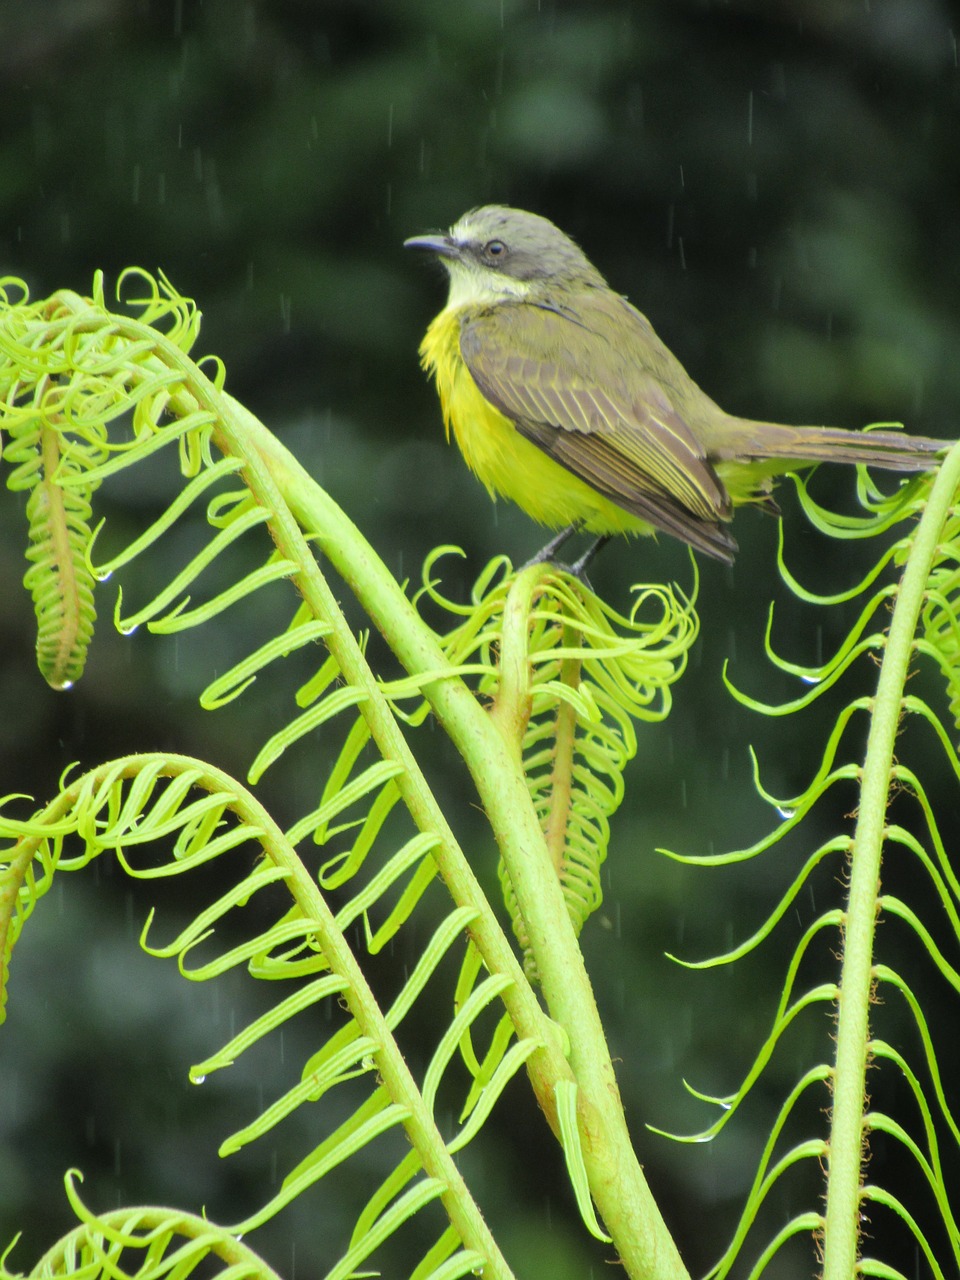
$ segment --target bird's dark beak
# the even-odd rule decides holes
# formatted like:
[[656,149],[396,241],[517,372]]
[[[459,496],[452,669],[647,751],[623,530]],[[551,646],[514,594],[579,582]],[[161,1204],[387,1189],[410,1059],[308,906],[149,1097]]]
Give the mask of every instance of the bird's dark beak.
[[460,253],[460,246],[450,235],[434,234],[412,237],[404,241],[404,248],[426,251],[434,253],[443,258],[458,258]]

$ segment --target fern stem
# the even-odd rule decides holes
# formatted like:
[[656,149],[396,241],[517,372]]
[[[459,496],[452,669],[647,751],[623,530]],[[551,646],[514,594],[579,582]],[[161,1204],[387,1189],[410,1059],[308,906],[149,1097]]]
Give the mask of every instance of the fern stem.
[[[328,557],[411,675],[443,672],[450,664],[389,571],[352,523],[258,420],[198,369],[183,349],[148,322],[101,314],[75,295],[63,292],[50,305],[77,317],[74,326],[110,324],[111,336],[142,344],[136,377],[162,376],[167,408],[184,423],[194,415],[224,454],[243,461],[242,475],[256,501],[269,513],[269,529],[281,556],[297,564],[296,585],[312,613],[331,627],[325,641],[346,682],[363,692],[362,713],[383,759],[401,766],[395,782],[416,825],[440,840],[434,856],[455,902],[474,909],[470,934],[490,973],[510,978],[502,997],[518,1035],[540,1045],[527,1064],[539,1104],[558,1133],[557,1086],[576,1084],[579,1138],[590,1191],[619,1252],[626,1275],[653,1280],[677,1280],[688,1275],[646,1183],[630,1141],[601,1024],[576,938],[515,750],[459,677],[436,675],[423,688],[433,710],[466,761],[524,908],[551,1016],[546,1015],[421,772],[418,763],[319,566],[304,530]],[[444,1183],[443,1205],[462,1242],[487,1257],[486,1280],[509,1277],[510,1271],[470,1195],[402,1058],[378,1051],[377,1066],[390,1093],[409,1112],[405,1126],[429,1176]],[[318,886],[307,877],[290,885],[309,913]],[[352,1011],[359,1022],[371,1012],[365,1005]],[[203,433],[198,443],[183,448],[206,449]],[[200,467],[200,454],[185,461]]]
[[[562,873],[572,791],[572,779],[574,760],[576,714],[572,706],[568,701],[560,701],[557,713],[556,743],[551,792],[550,810],[544,833],[552,863],[558,876]],[[562,660],[560,681],[575,689],[580,682],[582,663],[573,657]],[[564,644],[576,644],[570,628],[565,628]]]
[[877,897],[895,742],[918,620],[941,533],[960,480],[960,446],[954,446],[942,464],[919,525],[897,594],[877,687],[863,769],[859,813],[855,831],[845,926],[844,958],[838,1006],[837,1035],[824,1236],[824,1280],[848,1280],[856,1274],[859,1251],[862,1167],[864,1151],[863,1115],[869,1038],[869,1007],[874,977],[872,947],[876,921]]
[[[630,1139],[600,1018],[569,914],[522,773],[515,743],[507,739],[460,678],[438,678],[424,685],[424,696],[468,765],[522,908],[551,1018],[563,1028],[569,1047],[569,1061],[561,1054],[533,992],[477,884],[425,783],[412,784],[408,800],[414,819],[440,834],[443,844],[437,854],[447,883],[458,903],[474,903],[481,912],[470,932],[489,970],[517,976],[503,998],[519,1036],[536,1036],[545,1045],[528,1061],[528,1071],[540,1105],[557,1134],[556,1086],[569,1080],[577,1084],[579,1131],[591,1194],[618,1251],[626,1275],[647,1280],[677,1280],[689,1276],[646,1181]],[[278,441],[242,407],[231,402],[233,414],[244,417],[244,449],[253,443],[270,457],[270,469],[295,515],[312,534],[410,674],[441,671],[447,661],[397,583],[349,519]],[[382,753],[408,763],[410,779],[420,779],[419,770],[387,707],[389,722],[370,726]],[[355,642],[348,628],[340,651],[336,634],[328,640],[347,678],[371,687],[369,707],[381,695],[364,662],[362,673],[348,651]],[[328,617],[326,598],[320,616]]]
[[[419,828],[439,833],[448,862],[459,858],[460,880],[471,880],[473,891],[456,900],[485,907],[483,896],[451,832],[447,828],[409,748],[358,644],[313,556],[295,516],[291,496],[301,485],[286,486],[282,481],[294,478],[278,471],[274,457],[269,466],[255,450],[249,431],[254,419],[239,406],[225,395],[214,393],[209,397],[223,402],[214,406],[220,419],[224,451],[246,459],[243,473],[254,494],[273,512],[270,529],[281,553],[302,566],[295,580],[304,600],[332,628],[325,641],[347,681],[367,694],[362,709],[384,759],[397,761],[404,769],[395,779]],[[486,1223],[478,1213],[457,1166],[443,1144],[436,1144],[436,1125],[403,1059],[377,1053],[378,1068],[393,1098],[402,1100],[411,1115],[404,1125],[423,1162],[425,1173],[442,1181],[448,1189],[441,1196],[446,1212],[464,1246],[478,1250],[488,1261],[484,1277],[509,1279],[512,1273]],[[256,446],[261,446],[270,434],[257,422]],[[311,896],[320,896],[315,884],[311,882]],[[389,1039],[386,1023],[379,1030]],[[511,990],[517,988],[518,966]]]
[[66,673],[70,668],[79,629],[79,600],[62,492],[56,482],[55,477],[61,458],[58,433],[50,426],[43,426],[40,431],[42,462],[44,477],[40,484],[42,495],[40,500],[44,513],[44,524],[49,536],[53,562],[60,587],[60,625],[55,641],[56,646],[54,655],[50,661],[48,678],[55,688],[67,681]]
[[[151,325],[124,317],[109,317],[111,325],[133,341],[146,343],[155,355],[139,367],[146,372],[175,370],[181,382],[170,398],[178,417],[187,418],[202,409],[212,416],[216,446],[226,455],[242,461],[242,476],[256,500],[269,513],[269,529],[281,555],[300,566],[293,580],[314,615],[331,626],[325,641],[348,684],[364,692],[363,712],[383,758],[403,766],[396,782],[419,829],[438,834],[443,845],[437,856],[445,860],[444,873],[458,904],[475,907],[477,919],[469,932],[487,943],[487,954],[497,953],[492,934],[501,936],[500,964],[488,963],[492,972],[507,973],[512,981],[504,996],[521,1034],[535,1039],[554,1070],[566,1069],[555,1032],[542,1012],[472,872],[428,786],[354,634],[339,607],[300,525],[313,530],[322,507],[308,499],[319,495],[330,508],[338,510],[301,467],[251,413],[202,374],[188,354]],[[511,1280],[512,1273],[474,1201],[401,1054],[391,1051],[392,1036],[371,993],[368,999],[352,1003],[345,997],[359,1026],[384,1048],[375,1053],[378,1069],[390,1093],[410,1113],[403,1126],[421,1158],[426,1176],[439,1179],[447,1189],[440,1195],[445,1210],[462,1243],[486,1257],[485,1280]],[[290,890],[306,915],[322,920],[328,912],[316,883],[296,858],[290,868]],[[336,535],[362,550],[351,566],[360,580],[371,571],[365,556],[388,573],[344,515]],[[351,972],[356,991],[369,990],[351,955],[340,953],[335,930],[323,942]],[[58,298],[70,311],[86,313],[89,304],[65,292]],[[278,828],[272,836],[284,840]],[[442,655],[433,667],[444,665]]]
[[[102,1232],[109,1238],[143,1241],[144,1251],[165,1233],[190,1241],[201,1242],[208,1253],[227,1265],[236,1276],[261,1280],[282,1280],[282,1276],[245,1244],[225,1231],[217,1230],[208,1217],[147,1205],[104,1212],[95,1216],[85,1212],[80,1225],[62,1237],[40,1260],[34,1269],[34,1275],[53,1276],[77,1271],[77,1254],[93,1251],[91,1238]],[[71,1180],[68,1189],[72,1190],[71,1201],[82,1208]]]

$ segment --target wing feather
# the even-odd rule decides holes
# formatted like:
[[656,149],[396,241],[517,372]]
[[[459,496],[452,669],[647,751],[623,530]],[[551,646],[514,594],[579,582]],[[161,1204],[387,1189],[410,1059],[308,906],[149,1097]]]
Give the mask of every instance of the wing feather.
[[[561,307],[520,301],[501,305],[463,320],[460,333],[460,351],[480,391],[533,443],[620,506],[695,545],[705,537],[716,556],[722,547],[728,556],[734,541],[718,525],[732,513],[729,497],[699,441],[677,408],[681,395],[668,396],[663,374],[686,377],[641,315],[616,295],[579,300],[575,315]],[[667,360],[673,367],[657,368]]]
[[638,487],[633,474],[605,448],[603,439],[597,435],[574,437],[550,427],[528,423],[521,428],[523,435],[611,500],[655,527],[718,559],[731,563],[738,544],[718,519],[705,519],[693,514],[670,495],[651,484],[646,488]]

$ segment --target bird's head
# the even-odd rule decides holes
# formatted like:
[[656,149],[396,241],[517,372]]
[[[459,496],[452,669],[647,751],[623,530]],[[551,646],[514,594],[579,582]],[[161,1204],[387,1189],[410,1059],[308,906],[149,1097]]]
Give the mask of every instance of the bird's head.
[[417,236],[405,241],[405,247],[435,253],[450,274],[450,306],[485,305],[528,296],[603,285],[604,279],[575,243],[546,217],[504,206],[485,206],[466,213],[444,234]]

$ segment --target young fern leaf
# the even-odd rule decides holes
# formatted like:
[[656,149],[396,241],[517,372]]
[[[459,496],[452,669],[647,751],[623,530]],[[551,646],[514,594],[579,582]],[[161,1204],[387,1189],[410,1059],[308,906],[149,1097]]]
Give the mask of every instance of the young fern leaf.
[[[23,579],[34,601],[38,627],[37,655],[40,672],[54,688],[67,688],[81,677],[95,622],[94,577],[90,564],[92,495],[112,469],[111,454],[128,446],[110,440],[109,424],[131,410],[134,443],[154,429],[177,390],[174,373],[153,365],[150,344],[129,344],[102,323],[89,330],[82,323],[87,308],[99,319],[105,316],[102,277],[97,276],[90,304],[67,292],[44,302],[29,304],[25,290],[14,290],[15,281],[0,282],[0,418],[11,439],[4,456],[14,467],[6,482],[10,489],[29,493],[27,505],[30,568]],[[149,324],[170,320],[167,339],[188,349],[196,334],[198,318],[192,304],[152,281],[152,299],[144,305]]]
[[[473,588],[470,612],[444,597],[432,575],[440,551],[425,564],[423,597],[463,620],[440,640],[460,674],[475,678],[479,695],[490,700],[490,713],[520,757],[527,784],[576,934],[602,902],[600,873],[610,842],[610,819],[623,798],[623,770],[637,749],[633,720],[658,721],[670,713],[670,686],[681,676],[698,629],[693,604],[670,587],[639,587],[629,616],[622,616],[566,575],[536,566],[513,576],[504,558],[491,562]],[[530,978],[537,976],[522,915],[507,868],[501,860],[499,871],[505,898]]]
[[[393,1038],[450,948],[458,946],[474,913],[457,907],[441,922],[416,969],[384,1017],[325,901],[281,831],[247,791],[220,772],[186,758],[146,756],[118,760],[76,780],[46,809],[22,821],[0,813],[0,834],[25,851],[18,890],[26,912],[49,887],[56,869],[78,869],[109,849],[117,853],[129,875],[150,879],[188,874],[200,858],[231,858],[251,847],[263,855],[179,934],[163,946],[151,943],[152,912],[141,942],[150,955],[175,957],[185,978],[206,982],[242,964],[255,976],[295,981],[296,989],[192,1071],[197,1082],[230,1065],[264,1037],[280,1035],[290,1020],[324,1002],[345,1003],[351,1015],[304,1065],[302,1082],[276,1099],[259,1117],[223,1143],[224,1156],[263,1136],[298,1107],[314,1104],[327,1092],[357,1080],[371,1081],[365,1099],[345,1121],[288,1173],[279,1192],[233,1231],[237,1236],[262,1224],[314,1183],[401,1124],[415,1146],[403,1165],[404,1176],[389,1183],[389,1205],[363,1229],[361,1224],[340,1264],[329,1275],[346,1275],[390,1233],[435,1199],[456,1197],[461,1215],[471,1202],[433,1121],[434,1102],[460,1037],[511,979],[501,976],[483,981],[442,1038],[420,1088],[414,1083]],[[211,946],[224,925],[279,884],[286,885],[295,902],[236,946],[211,952]],[[507,1066],[488,1087],[487,1109],[538,1045],[520,1041]],[[167,861],[140,863],[159,839],[173,846]],[[483,1241],[484,1251],[466,1250],[471,1258],[491,1256],[475,1207],[473,1239]],[[39,882],[26,872],[34,861],[46,871]],[[417,1178],[409,1193],[400,1194],[400,1184]],[[206,954],[201,962],[192,960],[199,948]],[[216,852],[207,837],[217,831]]]
[[[225,1280],[281,1280],[280,1276],[254,1250],[204,1215],[200,1216],[166,1208],[138,1207],[95,1215],[81,1200],[76,1184],[83,1179],[73,1170],[65,1178],[67,1198],[81,1224],[50,1249],[35,1270],[36,1275],[69,1275],[94,1280],[114,1280],[121,1276],[133,1280],[183,1280],[196,1272]],[[0,1279],[17,1280],[5,1267],[5,1256],[0,1258]]]
[[[940,1150],[943,1141],[960,1150],[960,1132],[949,1104],[932,1032],[923,1016],[921,1002],[902,975],[875,958],[877,917],[903,921],[929,961],[960,995],[960,973],[947,958],[930,925],[906,902],[879,889],[880,851],[885,840],[890,858],[899,849],[914,856],[942,908],[941,924],[954,946],[960,945],[960,886],[919,776],[892,756],[898,723],[908,713],[932,727],[954,785],[960,782],[960,763],[947,730],[927,704],[903,692],[912,651],[933,657],[945,678],[955,713],[957,696],[953,517],[947,516],[960,475],[960,450],[954,449],[935,480],[913,481],[888,498],[861,472],[859,493],[866,515],[836,517],[815,504],[799,481],[800,498],[812,521],[829,537],[866,538],[917,516],[930,489],[922,521],[887,549],[855,588],[821,600],[798,585],[780,558],[784,579],[800,598],[827,607],[869,597],[835,655],[815,668],[785,662],[772,651],[772,624],[767,631],[767,651],[774,664],[813,685],[805,695],[776,707],[760,702],[726,684],[741,703],[764,715],[787,715],[806,707],[857,666],[862,654],[883,654],[877,696],[849,701],[828,734],[820,765],[803,795],[777,800],[757,782],[757,791],[783,819],[769,835],[743,851],[679,860],[714,867],[763,856],[805,830],[812,811],[836,784],[855,782],[861,790],[856,831],[823,841],[807,858],[765,920],[750,937],[710,960],[684,963],[696,968],[731,963],[762,946],[791,910],[819,863],[847,854],[847,906],[819,911],[794,947],[770,1031],[737,1091],[721,1099],[691,1089],[695,1096],[720,1106],[724,1114],[690,1141],[713,1137],[728,1123],[765,1072],[789,1024],[824,1004],[838,1020],[835,1057],[809,1066],[785,1102],[763,1153],[738,1227],[727,1251],[708,1274],[720,1280],[739,1263],[749,1237],[759,1231],[771,1193],[795,1167],[813,1163],[825,1171],[825,1210],[800,1210],[761,1250],[749,1274],[760,1277],[789,1240],[808,1233],[828,1280],[847,1280],[851,1274],[898,1275],[896,1269],[878,1258],[863,1257],[863,1205],[882,1206],[900,1220],[936,1275],[960,1266],[957,1212]],[[925,1186],[939,1216],[952,1265],[945,1269],[920,1215],[890,1188],[864,1183],[863,1170],[870,1144],[882,1135],[907,1151],[919,1175],[908,1196]],[[923,1050],[919,1069],[869,1030],[876,988],[900,991],[913,1017]],[[876,1072],[882,1062],[908,1082],[922,1118],[919,1136],[867,1102],[866,1071],[870,1063]],[[800,988],[801,972],[816,943],[832,938],[843,959],[837,981]],[[790,1140],[799,1102],[819,1088],[831,1115],[830,1134]],[[898,792],[914,800],[933,851],[886,816],[891,797]],[[864,765],[841,758],[850,745],[848,726],[866,713],[871,719]],[[882,569],[893,561],[906,567],[901,583],[876,586]],[[888,633],[879,607],[892,601],[893,619]]]
[[[590,1195],[630,1274],[671,1277],[685,1273],[631,1148],[606,1044],[570,923],[599,902],[596,879],[633,742],[632,719],[661,717],[697,626],[690,605],[660,588],[645,589],[630,619],[614,619],[589,595],[542,566],[484,593],[441,646],[351,523],[255,418],[223,392],[223,367],[190,359],[200,315],[165,282],[135,271],[122,279],[142,286],[134,319],[109,312],[99,280],[92,300],[66,292],[20,311],[7,325],[27,355],[0,365],[5,421],[54,407],[73,436],[97,450],[82,477],[61,473],[64,489],[96,485],[170,447],[176,449],[185,487],[166,512],[124,549],[110,548],[93,572],[102,578],[147,556],[185,520],[204,525],[205,542],[180,570],[140,574],[152,594],[115,609],[120,628],[186,632],[289,582],[301,599],[284,614],[265,609],[272,632],[212,679],[201,700],[212,709],[281,674],[288,658],[305,664],[291,724],[272,724],[250,767],[250,777],[281,768],[317,734],[337,752],[314,804],[283,832],[241,784],[212,768],[177,756],[129,758],[86,774],[31,820],[4,818],[0,829],[14,842],[4,867],[4,958],[57,869],[79,868],[107,849],[137,878],[179,875],[211,860],[242,870],[172,941],[156,946],[150,921],[142,943],[152,953],[175,957],[185,977],[203,982],[243,965],[254,979],[288,982],[273,1007],[194,1069],[204,1078],[323,1005],[332,1011],[297,1081],[223,1142],[224,1154],[260,1139],[282,1120],[335,1094],[339,1124],[288,1170],[280,1191],[234,1231],[253,1229],[359,1153],[389,1147],[402,1126],[415,1160],[398,1159],[330,1275],[346,1276],[412,1217],[432,1236],[414,1273],[435,1280],[482,1268],[489,1280],[511,1274],[451,1157],[477,1134],[508,1082],[526,1065],[539,1103],[582,1177],[581,1210],[591,1220]],[[418,724],[427,702],[465,757],[507,865],[527,922],[552,1017],[540,1006],[397,721],[412,696],[419,705],[403,717]],[[333,563],[409,674],[397,681],[378,681],[320,569],[316,548]],[[371,991],[360,959],[394,939],[424,955],[400,990]],[[431,1047],[412,1026],[426,991],[446,979],[452,988],[451,1015]],[[400,1045],[414,1035],[430,1057],[419,1082],[411,1075]],[[58,355],[56,396],[28,355],[47,348]],[[141,859],[148,839],[170,849],[160,862]],[[461,1116],[452,1133],[439,1130],[437,1110]],[[467,675],[495,709],[488,715],[462,680]],[[427,1214],[438,1198],[450,1224],[438,1227]],[[271,923],[249,925],[253,900]],[[560,1125],[559,1098],[577,1100]],[[241,941],[221,942],[229,923]],[[550,868],[545,829],[558,862]],[[339,891],[336,913],[324,895]]]
[[[281,1191],[244,1225],[248,1229],[266,1220],[329,1171],[400,1124],[418,1152],[418,1186],[379,1217],[375,1229],[355,1236],[349,1255],[365,1256],[383,1240],[385,1222],[397,1226],[440,1197],[455,1227],[454,1242],[471,1270],[480,1258],[497,1276],[509,1273],[453,1165],[432,1115],[432,1098],[421,1096],[393,1039],[450,949],[465,948],[464,932],[477,918],[477,907],[449,908],[413,974],[385,1020],[332,914],[293,849],[306,836],[334,843],[354,827],[360,834],[347,865],[354,873],[396,837],[380,830],[401,796],[395,780],[408,777],[406,765],[397,759],[360,760],[371,731],[361,717],[371,696],[343,678],[341,663],[331,654],[297,697],[302,709],[291,725],[274,732],[250,766],[256,778],[307,735],[346,722],[344,753],[316,807],[283,836],[245,791],[220,775],[211,791],[205,766],[168,757],[124,760],[85,777],[36,819],[2,826],[16,842],[5,864],[5,900],[14,905],[4,930],[4,994],[8,958],[25,921],[59,869],[78,868],[105,849],[113,849],[129,874],[147,879],[185,873],[215,858],[234,858],[243,845],[260,846],[266,858],[227,890],[170,943],[155,947],[145,932],[142,945],[153,954],[175,956],[185,977],[204,982],[242,964],[254,977],[292,981],[298,988],[195,1069],[194,1078],[204,1079],[321,1002],[346,1001],[353,1014],[305,1064],[303,1080],[223,1144],[224,1155],[256,1140],[299,1107],[313,1105],[325,1092],[365,1080],[371,1085],[357,1112],[288,1174]],[[81,428],[99,450],[87,459],[92,484],[150,457],[160,446],[175,445],[188,483],[169,509],[126,548],[96,567],[104,578],[149,552],[200,505],[211,535],[202,549],[131,611],[118,600],[116,619],[121,630],[183,631],[213,619],[265,587],[317,567],[272,547],[257,568],[198,600],[192,597],[202,576],[277,519],[275,510],[235,484],[240,458],[214,459],[208,444],[218,419],[195,398],[211,390],[177,355],[197,333],[188,308],[162,285],[151,289],[144,305],[149,319],[174,318],[175,352],[135,321],[128,332],[102,309],[102,298],[30,312],[34,345],[59,339],[65,353],[56,403],[72,405],[71,427],[80,423],[79,404],[88,406]],[[401,838],[382,868],[343,908],[344,925],[362,917],[366,940],[378,935],[379,946],[403,926],[436,876],[437,833],[425,831]],[[288,626],[214,680],[202,699],[211,708],[233,699],[276,663],[328,638],[339,624],[302,601]],[[278,881],[287,884],[296,905],[281,909],[271,926],[212,956],[206,954],[222,927],[255,898],[276,892]],[[516,979],[501,974],[476,988],[473,1003],[456,1015],[454,1045]],[[543,1043],[527,1037],[485,1086],[476,1114],[485,1116],[507,1081]],[[22,376],[5,413],[8,428],[27,416],[18,406],[32,396],[48,411],[52,393],[38,375],[32,390]],[[146,841],[170,841],[171,861],[138,866],[136,852]],[[384,894],[394,894],[399,883],[403,891],[377,929],[367,924]],[[133,438],[109,437],[108,423],[132,408]],[[433,1095],[445,1079],[450,1050],[434,1065]],[[479,1131],[476,1123],[458,1134],[461,1146]],[[66,847],[78,839],[83,847],[78,855]],[[74,478],[68,495],[83,493]]]
[[918,649],[931,657],[938,665],[947,684],[952,721],[955,728],[960,728],[960,554],[957,549],[960,544],[960,515],[953,511],[946,523],[929,576],[924,607],[921,616],[921,635],[917,642]]
[[31,564],[23,580],[33,599],[37,622],[37,663],[43,677],[55,689],[68,689],[82,674],[95,623],[94,580],[86,558],[92,541],[90,500],[97,484],[88,480],[88,473],[100,460],[101,450],[65,434],[44,384],[38,390],[41,400],[35,415],[17,412],[7,419],[11,440],[5,452],[6,461],[16,466],[6,482],[11,491],[26,491],[29,546],[25,556]]

